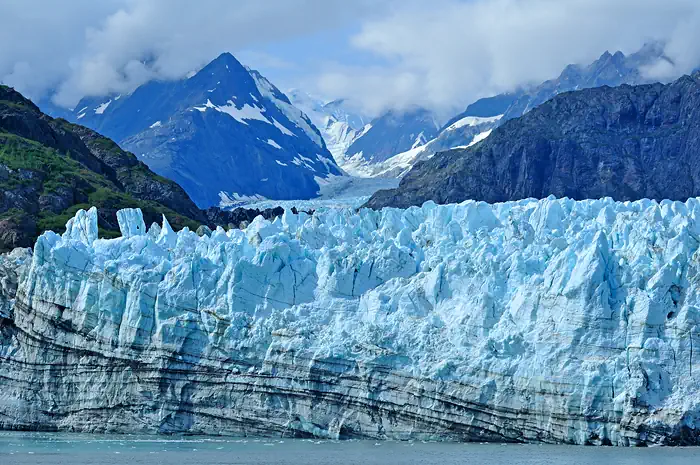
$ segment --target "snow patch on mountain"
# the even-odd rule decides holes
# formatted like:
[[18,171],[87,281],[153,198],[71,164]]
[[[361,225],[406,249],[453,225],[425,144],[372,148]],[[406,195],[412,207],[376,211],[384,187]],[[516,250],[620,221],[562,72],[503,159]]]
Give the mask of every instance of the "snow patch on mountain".
[[337,163],[342,164],[347,150],[357,138],[361,136],[368,129],[366,125],[367,117],[348,107],[344,101],[338,100],[328,102],[297,89],[291,89],[287,94],[293,104],[305,113],[320,131],[328,149]]
[[[447,150],[455,148],[467,148],[485,139],[491,134],[492,130],[490,129],[473,136],[470,144],[437,148],[436,139],[431,140],[427,144],[419,145],[407,151],[398,154],[382,162],[374,164],[369,164],[365,162],[360,154],[350,159],[343,165],[343,169],[355,176],[375,178],[394,178],[399,179],[406,175],[417,162],[432,158],[438,151]],[[466,126],[476,127],[484,122],[471,125],[466,123],[450,130],[453,131]],[[497,119],[487,122],[490,123],[497,121]]]
[[284,126],[277,121],[276,119],[272,118],[272,124],[278,129],[282,132],[282,134],[290,136],[297,137],[296,135]]
[[366,167],[362,173],[366,177],[377,177],[400,178],[404,176],[421,157],[422,155],[426,154],[426,145],[421,145],[405,152],[398,154],[383,162],[370,167]]
[[[258,202],[267,200],[266,198],[260,195],[243,195],[236,193],[227,193],[223,191],[219,193],[220,198],[220,202],[219,206],[222,208],[234,208],[241,205],[254,202]],[[266,179],[261,179],[262,183],[268,180]]]
[[411,149],[415,149],[421,147],[427,143],[428,142],[425,137],[423,132],[421,132],[416,138],[411,148]]
[[313,170],[311,171],[316,171],[315,168],[309,163],[313,163],[314,162],[310,159],[301,155],[297,156],[299,157],[295,157],[292,161],[292,163],[298,166],[304,166],[308,169]]
[[499,115],[494,117],[481,117],[469,116],[462,118],[448,126],[445,130],[450,131],[461,128],[467,126],[473,127],[481,125],[487,123],[493,123],[499,121],[504,115]]
[[228,100],[227,104],[219,106],[212,103],[208,98],[207,101],[203,106],[196,106],[193,108],[203,113],[209,109],[213,109],[222,113],[226,113],[241,123],[248,125],[247,120],[256,120],[271,124],[272,124],[263,113],[264,109],[247,104],[245,104],[239,109],[232,100]]
[[489,128],[489,130],[483,132],[476,135],[467,147],[474,145],[479,142],[486,139],[488,137],[489,137],[493,130]]
[[271,139],[269,139],[266,141],[268,145],[270,145],[275,148],[278,149],[282,149],[282,147],[277,143],[273,140]]
[[100,105],[96,108],[94,112],[98,115],[102,115],[110,105],[112,102],[111,98],[110,100]]

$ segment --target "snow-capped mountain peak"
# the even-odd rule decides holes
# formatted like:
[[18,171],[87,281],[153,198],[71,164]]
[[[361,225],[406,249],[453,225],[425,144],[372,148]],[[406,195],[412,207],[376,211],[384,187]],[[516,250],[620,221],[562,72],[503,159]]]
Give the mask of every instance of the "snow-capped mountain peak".
[[320,131],[328,149],[337,163],[342,163],[348,147],[365,132],[369,118],[352,108],[346,100],[340,99],[328,102],[297,89],[294,89],[288,92],[290,98],[294,105],[305,113]]
[[437,136],[440,126],[435,115],[427,109],[417,107],[406,110],[390,110],[374,119],[360,131],[341,157],[336,158],[343,169],[349,173],[360,176],[371,176],[375,166],[381,164],[398,153],[415,150]]
[[224,198],[308,199],[316,196],[320,188],[316,179],[343,173],[333,161],[319,130],[305,113],[290,102],[289,98],[257,71],[244,67],[231,53],[223,53],[190,77],[177,81],[150,81],[124,97],[113,95],[83,99],[69,118],[115,139],[122,147],[133,152],[156,172],[179,183],[200,207],[216,205]]
[[[481,99],[468,106],[465,111],[451,118],[440,131],[422,143],[412,138],[416,135],[408,131],[412,145],[406,144],[388,156],[377,156],[377,145],[370,142],[373,135],[369,132],[355,140],[337,160],[346,171],[357,175],[369,177],[400,177],[407,173],[416,162],[430,158],[437,152],[474,145],[490,135],[492,130],[507,120],[519,117],[562,92],[602,86],[617,86],[623,84],[640,84],[648,81],[643,70],[669,58],[664,55],[664,47],[657,43],[650,43],[634,54],[626,55],[619,51],[614,53],[606,51],[596,60],[588,65],[572,64],[564,68],[558,77],[529,88]],[[381,120],[396,121],[393,111],[373,121],[377,140],[384,138],[395,141],[398,136],[393,128],[396,124],[386,124]]]

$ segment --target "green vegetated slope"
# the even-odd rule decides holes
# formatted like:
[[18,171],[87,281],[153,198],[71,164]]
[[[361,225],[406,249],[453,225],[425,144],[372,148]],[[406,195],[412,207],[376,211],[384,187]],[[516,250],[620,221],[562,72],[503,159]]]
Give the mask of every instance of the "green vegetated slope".
[[175,228],[189,227],[195,228],[204,221],[204,216],[178,184],[153,173],[132,154],[122,150],[112,141],[88,129],[60,119],[53,119],[44,114],[30,101],[9,87],[0,86],[0,251],[20,246],[31,246],[38,235],[48,229],[61,232],[67,220],[80,208],[98,207],[101,236],[108,237],[118,235],[117,210],[122,208],[137,207],[142,209],[147,223],[159,220],[164,213]]

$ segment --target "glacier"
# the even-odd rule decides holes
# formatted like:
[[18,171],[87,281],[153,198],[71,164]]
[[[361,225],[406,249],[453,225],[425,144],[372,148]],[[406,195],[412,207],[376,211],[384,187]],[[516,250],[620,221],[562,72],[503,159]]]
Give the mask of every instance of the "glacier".
[[381,210],[321,209],[312,215],[287,211],[273,222],[257,217],[245,230],[217,230],[201,237],[188,229],[175,232],[166,220],[147,229],[140,210],[121,210],[118,215],[122,238],[98,239],[97,210],[79,211],[61,235],[49,231],[38,238],[33,251],[18,249],[0,259],[0,428],[96,432],[218,434],[337,438],[415,439],[629,445],[700,444],[700,336],[700,199],[677,202],[549,199],[492,204],[477,202]]

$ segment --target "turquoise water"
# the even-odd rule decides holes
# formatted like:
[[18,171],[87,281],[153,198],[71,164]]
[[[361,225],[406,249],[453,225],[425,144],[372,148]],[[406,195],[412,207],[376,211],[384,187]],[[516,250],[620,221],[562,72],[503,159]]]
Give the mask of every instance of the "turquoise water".
[[122,436],[44,433],[30,433],[0,432],[0,464],[67,464],[74,465],[127,464],[131,465],[148,464],[188,465],[239,464],[269,465],[278,464],[330,464],[345,465],[404,464],[537,465],[557,464],[588,465],[665,465],[669,464],[700,465],[700,448],[626,448],[525,445],[434,443],[415,442],[325,441],[278,439],[246,439],[211,437],[168,438],[153,436]]

